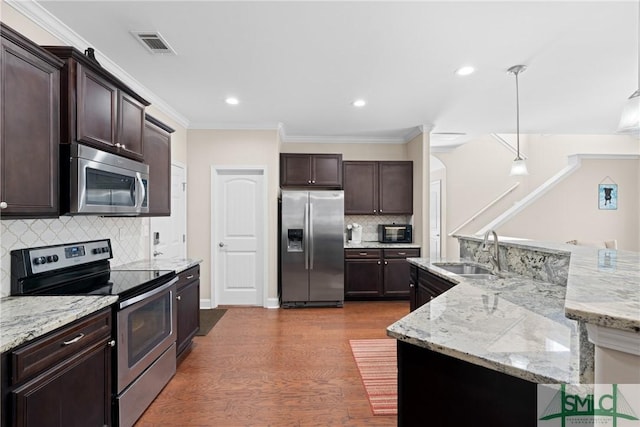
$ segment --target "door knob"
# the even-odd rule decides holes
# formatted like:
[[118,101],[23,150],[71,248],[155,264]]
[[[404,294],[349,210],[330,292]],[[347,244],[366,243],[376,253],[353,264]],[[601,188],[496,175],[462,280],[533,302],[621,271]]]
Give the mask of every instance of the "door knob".
[[158,251],[154,251],[153,253],[153,257],[154,256],[162,255],[163,253]]
[[224,247],[225,246],[223,242],[219,242],[218,246],[220,247]]

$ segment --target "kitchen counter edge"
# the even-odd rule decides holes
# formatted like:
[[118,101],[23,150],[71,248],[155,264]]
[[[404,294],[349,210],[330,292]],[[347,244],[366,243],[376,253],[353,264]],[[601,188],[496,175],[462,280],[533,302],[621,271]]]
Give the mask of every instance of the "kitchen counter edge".
[[118,296],[11,296],[0,299],[0,353],[9,351],[27,342],[37,338],[86,316],[96,312],[117,302]]

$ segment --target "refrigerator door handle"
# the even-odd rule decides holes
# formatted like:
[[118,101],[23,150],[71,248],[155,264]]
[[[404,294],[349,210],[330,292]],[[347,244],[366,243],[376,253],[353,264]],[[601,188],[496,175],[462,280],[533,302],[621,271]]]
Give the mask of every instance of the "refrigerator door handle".
[[309,211],[309,205],[310,204],[306,203],[304,212],[303,231],[304,250],[305,270],[309,270]]
[[314,237],[313,224],[314,220],[313,213],[313,204],[309,202],[309,247],[310,245],[309,258],[310,270],[313,270],[314,266]]

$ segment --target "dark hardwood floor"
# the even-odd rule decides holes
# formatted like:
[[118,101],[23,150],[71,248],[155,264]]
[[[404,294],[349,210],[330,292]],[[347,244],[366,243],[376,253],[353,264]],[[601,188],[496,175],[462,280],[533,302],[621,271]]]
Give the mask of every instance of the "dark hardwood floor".
[[137,423],[135,427],[171,426],[396,426],[396,416],[373,416],[349,344],[349,339],[386,338],[386,327],[410,312],[408,302],[346,302],[344,308],[273,309],[230,307],[224,316],[206,337],[195,337],[193,349],[179,367],[177,373]]

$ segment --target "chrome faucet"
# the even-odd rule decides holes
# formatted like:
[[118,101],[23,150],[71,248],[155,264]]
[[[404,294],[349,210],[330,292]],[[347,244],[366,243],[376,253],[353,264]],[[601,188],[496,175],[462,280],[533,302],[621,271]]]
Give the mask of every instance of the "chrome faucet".
[[[498,238],[497,233],[493,230],[488,230],[484,235],[484,240],[481,249],[484,252],[488,252],[489,256],[489,260],[493,267],[496,272],[500,272],[501,271],[499,259]],[[488,239],[490,234],[493,234],[493,255],[491,252]]]

